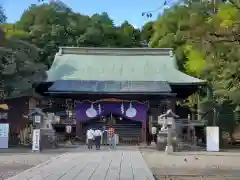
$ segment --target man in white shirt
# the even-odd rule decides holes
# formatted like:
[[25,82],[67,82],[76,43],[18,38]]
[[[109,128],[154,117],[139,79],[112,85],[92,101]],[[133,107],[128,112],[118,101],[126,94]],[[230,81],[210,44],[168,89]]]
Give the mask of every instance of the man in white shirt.
[[152,127],[152,134],[155,134],[153,135],[157,134],[157,128],[156,127]]
[[101,132],[100,128],[97,128],[94,132],[95,140],[96,150],[100,150],[101,139],[102,135],[102,130]]
[[89,150],[93,148],[92,147],[94,139],[94,132],[91,128],[87,131],[87,135],[88,147]]
[[153,140],[156,144],[157,142],[157,128],[156,127],[152,127],[152,142]]

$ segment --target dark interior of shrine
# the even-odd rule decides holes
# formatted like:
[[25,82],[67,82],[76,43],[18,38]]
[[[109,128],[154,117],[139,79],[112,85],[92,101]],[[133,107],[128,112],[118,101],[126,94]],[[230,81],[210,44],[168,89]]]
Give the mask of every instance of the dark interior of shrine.
[[103,129],[104,126],[107,130],[108,129],[110,125],[115,129],[115,133],[118,134],[119,138],[119,143],[123,143],[125,144],[130,143],[134,143],[136,144],[140,142],[141,140],[141,133],[142,123],[137,121],[136,121],[112,114],[109,114],[109,115],[92,119],[83,123],[83,128],[84,136],[85,138],[87,129],[92,128],[94,129],[97,128]]
[[[82,124],[82,135],[81,139],[83,142],[85,138],[86,140],[86,133],[89,128],[95,129],[98,128],[103,129],[104,126],[107,130],[108,129],[110,125],[115,129],[115,133],[118,134],[119,138],[119,143],[128,144],[136,144],[140,143],[141,139],[141,137],[142,123],[138,121],[134,121],[130,119],[125,118],[113,114],[109,114],[109,115],[104,116],[91,119],[92,120],[84,121]],[[62,137],[66,137],[66,131],[65,126],[67,125],[61,124],[53,124],[53,127],[58,134],[64,136]],[[70,135],[70,136],[75,137],[76,135],[76,125],[72,125],[72,131]]]
[[[140,102],[148,101],[151,108],[150,107],[148,114],[156,117],[154,118],[157,123],[157,117],[164,112],[167,108],[159,108],[159,104],[164,103],[166,100],[175,102],[177,100],[186,98],[190,95],[198,91],[200,87],[199,84],[174,84],[170,85],[172,91],[166,92],[117,92],[113,93],[109,92],[89,92],[69,91],[49,91],[49,88],[54,84],[49,82],[39,84],[35,87],[35,91],[40,94],[47,98],[56,99],[61,99],[63,100],[67,99],[78,100],[82,101],[85,100],[94,101],[104,99],[108,99],[131,100],[129,101],[135,100],[142,101]],[[143,133],[146,139],[146,137],[149,131],[148,126],[148,118],[146,122],[147,126],[144,133],[143,131],[141,122],[138,122],[118,116],[113,114],[110,118],[110,114],[103,118],[101,117],[95,118],[88,121],[82,123],[81,136],[83,141],[85,138],[85,134],[88,128],[100,128],[104,126],[109,127],[108,119],[114,119],[113,127],[114,127],[116,132],[119,136],[119,143],[127,143],[125,142],[136,143],[143,141]],[[188,114],[190,113],[189,109],[185,109],[181,107],[177,107],[174,103],[174,107],[166,107],[169,108],[174,108],[175,114],[179,114],[181,118],[187,118]],[[65,125],[54,125],[56,132],[61,133],[65,133]],[[77,135],[79,130],[77,129],[79,128],[75,123],[71,126],[73,127],[72,132],[73,136]],[[155,108],[157,112],[153,112],[150,109],[154,109]],[[56,112],[58,108],[54,110]]]

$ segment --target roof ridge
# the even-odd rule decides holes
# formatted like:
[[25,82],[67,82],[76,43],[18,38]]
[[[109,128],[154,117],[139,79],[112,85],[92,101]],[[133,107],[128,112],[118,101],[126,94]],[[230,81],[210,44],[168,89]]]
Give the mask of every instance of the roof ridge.
[[80,55],[78,54],[91,55],[126,55],[130,56],[141,55],[154,55],[152,56],[158,55],[169,56],[173,56],[172,49],[173,48],[111,48],[93,47],[59,47],[59,52],[55,55],[73,54]]

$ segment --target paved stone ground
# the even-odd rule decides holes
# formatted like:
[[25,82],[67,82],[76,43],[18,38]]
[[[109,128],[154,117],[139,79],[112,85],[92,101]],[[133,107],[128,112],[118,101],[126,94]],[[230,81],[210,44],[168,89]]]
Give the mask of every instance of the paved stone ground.
[[75,148],[62,148],[50,150],[47,150],[41,153],[32,153],[30,149],[26,148],[12,148],[8,149],[0,149],[0,180],[2,180],[15,175],[35,166],[48,160],[52,158],[68,151],[74,151]]
[[61,155],[36,166],[8,179],[9,180],[74,180],[139,180],[154,180],[152,173],[148,167],[140,152],[137,147],[117,147],[117,149],[108,151],[108,148],[102,148],[100,151],[94,150],[89,151],[82,147],[77,149],[73,152],[68,152]]
[[158,151],[150,149],[140,149],[143,155],[150,168],[155,175],[158,180],[166,179],[173,180],[229,180],[239,180],[240,174],[240,152],[221,152],[217,153],[203,152],[177,152],[171,155],[167,155],[163,152]]
[[46,161],[55,156],[59,154],[52,154],[54,153],[48,154],[35,154],[29,153],[17,154],[13,154],[3,153],[5,154],[0,154],[0,180],[2,180],[17,174],[36,165]]

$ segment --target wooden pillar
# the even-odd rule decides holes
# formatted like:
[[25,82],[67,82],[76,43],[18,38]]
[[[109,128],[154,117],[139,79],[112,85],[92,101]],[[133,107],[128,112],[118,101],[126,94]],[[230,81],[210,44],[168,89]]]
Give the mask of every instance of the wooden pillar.
[[154,116],[148,116],[149,118],[148,125],[149,133],[150,133],[152,129],[153,117]]
[[147,140],[146,135],[147,131],[146,133],[147,122],[146,121],[148,120],[146,120],[142,122],[142,130],[141,137],[142,135],[141,139],[144,144],[147,144]]
[[81,138],[83,133],[83,127],[82,123],[78,120],[76,122],[76,136],[79,138]]

